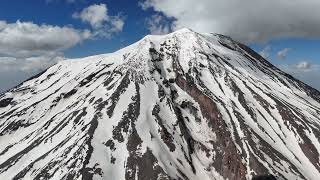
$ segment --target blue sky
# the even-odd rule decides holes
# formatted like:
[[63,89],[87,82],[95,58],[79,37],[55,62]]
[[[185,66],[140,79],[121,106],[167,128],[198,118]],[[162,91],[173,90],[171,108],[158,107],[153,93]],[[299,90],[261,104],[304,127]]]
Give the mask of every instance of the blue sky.
[[310,0],[298,2],[293,2],[286,0],[267,0],[257,3],[253,0],[248,0],[239,4],[237,0],[231,0],[222,2],[217,0],[203,0],[196,3],[192,0],[74,0],[35,0],[31,1],[11,0],[1,0],[0,5],[0,91],[3,91],[15,85],[23,80],[62,59],[80,57],[111,52],[131,44],[149,34],[165,34],[183,27],[188,27],[199,32],[215,32],[227,35],[237,40],[245,43],[264,56],[277,66],[316,88],[320,89],[319,76],[320,78],[319,52],[320,46],[320,24],[318,18],[320,3],[315,0]]

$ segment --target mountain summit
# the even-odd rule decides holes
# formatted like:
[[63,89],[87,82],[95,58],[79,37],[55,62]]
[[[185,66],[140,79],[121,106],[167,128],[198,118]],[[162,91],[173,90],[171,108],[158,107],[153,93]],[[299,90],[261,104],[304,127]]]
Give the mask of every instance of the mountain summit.
[[5,93],[0,96],[0,179],[112,179],[117,180],[128,179],[174,179],[193,180],[226,179],[233,180],[250,179],[271,174],[278,179],[320,179],[320,92],[297,80],[277,68],[246,46],[222,35],[214,34],[200,34],[187,29],[182,30],[163,36],[147,36],[138,42],[114,53],[64,61],[60,62]]

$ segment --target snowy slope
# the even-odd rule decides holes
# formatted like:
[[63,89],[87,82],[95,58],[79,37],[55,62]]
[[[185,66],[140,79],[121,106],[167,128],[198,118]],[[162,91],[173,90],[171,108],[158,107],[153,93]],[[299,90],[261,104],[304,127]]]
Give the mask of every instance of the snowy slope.
[[13,89],[0,96],[0,179],[150,179],[187,179],[194,180],[217,179],[250,179],[257,175],[272,174],[279,179],[320,179],[320,92],[282,72],[247,47],[224,36],[215,34],[199,34],[185,28],[174,33],[162,36],[148,36],[136,43],[114,53],[64,61],[57,64]]

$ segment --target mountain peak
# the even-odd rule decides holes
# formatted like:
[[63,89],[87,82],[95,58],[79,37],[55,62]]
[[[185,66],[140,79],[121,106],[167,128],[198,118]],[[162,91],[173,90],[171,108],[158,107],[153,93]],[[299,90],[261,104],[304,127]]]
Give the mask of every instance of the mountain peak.
[[175,33],[188,33],[193,32],[194,33],[196,32],[191,29],[186,27],[183,28],[179,29],[174,32]]
[[319,155],[320,143],[320,93],[314,89],[282,72],[249,48],[230,39],[211,34],[200,34],[188,29],[183,29],[167,35],[149,36],[130,46],[113,53],[60,62],[0,96],[0,179],[195,179],[225,179],[234,180],[251,179],[255,177],[275,177],[279,179],[317,179],[320,175]]
[[141,40],[147,39],[152,40],[162,38],[169,37],[177,35],[182,34],[186,35],[197,34],[197,33],[188,28],[182,28],[180,29],[179,29],[170,33],[166,34],[156,35],[147,35]]

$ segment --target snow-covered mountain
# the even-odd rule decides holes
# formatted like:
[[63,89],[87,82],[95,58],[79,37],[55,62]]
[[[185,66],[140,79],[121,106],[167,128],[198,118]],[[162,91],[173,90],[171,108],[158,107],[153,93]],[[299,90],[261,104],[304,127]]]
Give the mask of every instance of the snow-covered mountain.
[[187,29],[181,30],[164,36],[147,36],[138,42],[114,53],[64,61],[53,66],[0,96],[0,179],[110,179],[114,180],[129,179],[187,179],[192,180],[227,179],[231,180],[250,179],[258,175],[272,174],[278,179],[311,179],[316,180],[320,178],[320,92],[282,72],[246,46],[224,36],[216,34],[200,34]]

